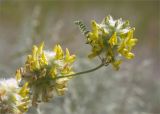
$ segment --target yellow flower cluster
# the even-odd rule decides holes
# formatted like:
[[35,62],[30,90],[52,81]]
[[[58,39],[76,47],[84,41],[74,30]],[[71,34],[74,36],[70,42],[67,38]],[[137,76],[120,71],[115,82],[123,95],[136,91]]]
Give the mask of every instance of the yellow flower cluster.
[[63,95],[64,93],[67,89],[67,83],[69,79],[70,78],[60,78],[58,79],[59,76],[63,77],[65,75],[69,75],[74,73],[72,69],[72,65],[75,60],[75,55],[70,55],[70,53],[68,49],[67,48],[65,53],[64,53],[60,45],[56,45],[53,50],[54,51],[45,51],[43,50],[44,46],[44,43],[42,43],[39,47],[35,46],[33,46],[32,54],[30,55],[28,55],[25,65],[21,68],[17,70],[16,75],[16,80],[23,84],[22,85],[27,83],[30,90],[30,96],[32,100],[32,105],[36,106],[38,102],[46,102],[53,98],[54,95],[52,95],[56,93],[59,95]]
[[90,54],[87,56],[90,58],[98,57],[102,60],[102,64],[95,68],[86,71],[75,73],[73,72],[72,65],[75,60],[75,55],[71,55],[68,49],[66,47],[65,53],[62,49],[60,45],[56,45],[52,51],[44,51],[44,43],[38,46],[33,46],[32,53],[28,55],[25,63],[23,67],[17,69],[16,74],[16,80],[14,79],[4,80],[0,80],[0,114],[24,114],[28,110],[29,106],[37,106],[41,102],[47,102],[51,100],[55,95],[55,94],[60,96],[65,94],[65,92],[67,89],[67,84],[72,75],[74,76],[91,72],[111,63],[113,67],[117,70],[119,69],[119,66],[122,62],[122,57],[127,58],[125,59],[130,59],[134,58],[134,54],[131,52],[133,47],[137,44],[137,39],[133,37],[133,34],[135,29],[130,27],[128,21],[122,21],[122,19],[115,20],[110,16],[108,16],[99,24],[94,21],[91,22],[91,31],[88,31],[84,24],[80,21],[75,22],[80,28],[83,33],[87,39],[87,43],[91,45],[92,49]]
[[113,19],[111,16],[108,16],[102,21],[103,22],[99,24],[94,21],[91,22],[91,28],[92,30],[86,35],[87,39],[87,43],[89,43],[92,47],[92,51],[90,55],[89,53],[89,58],[93,58],[97,56],[98,56],[106,60],[106,61],[110,61],[114,68],[118,70],[120,65],[122,61],[121,56],[123,56],[128,59],[132,59],[134,56],[134,55],[131,51],[132,49],[135,45],[137,41],[138,40],[133,37],[134,28],[131,28],[128,21],[122,21],[122,19],[114,20]]
[[[19,88],[18,89],[18,84],[16,80],[14,79],[9,79],[7,80],[0,80],[0,114],[22,114],[27,111],[29,103],[29,100],[27,96],[23,96],[24,94],[23,95],[19,93],[23,90]],[[28,91],[27,89],[24,91]],[[23,86],[22,88],[24,88]]]

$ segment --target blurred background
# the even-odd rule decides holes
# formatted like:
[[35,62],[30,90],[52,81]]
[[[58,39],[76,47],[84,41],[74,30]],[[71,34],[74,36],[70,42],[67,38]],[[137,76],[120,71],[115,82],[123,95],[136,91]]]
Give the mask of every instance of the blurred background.
[[[125,20],[129,20],[131,25],[136,28],[135,37],[139,40],[134,52],[136,55],[135,59],[131,61],[125,61],[121,66],[120,71],[114,71],[111,66],[99,70],[82,77],[76,77],[69,82],[69,89],[65,96],[61,97],[57,97],[49,103],[39,105],[41,114],[116,114],[160,114],[160,65],[159,61],[160,51],[160,4],[159,0],[91,0],[69,0],[17,0],[0,0],[0,77],[5,78],[14,77],[15,71],[18,68],[23,65],[27,54],[30,53],[33,44],[38,44],[44,40],[47,49],[52,49],[54,45],[58,43],[62,45],[64,49],[67,47],[71,50],[71,52],[76,54],[78,60],[75,64],[74,67],[76,71],[80,71],[91,68],[96,66],[98,62],[96,59],[92,60],[87,59],[87,56],[90,51],[90,47],[86,45],[84,37],[74,23],[75,20],[81,20],[89,26],[90,26],[90,21],[93,19],[100,23],[104,17],[110,14],[116,19],[121,18]],[[36,112],[31,108],[27,114],[36,114]]]

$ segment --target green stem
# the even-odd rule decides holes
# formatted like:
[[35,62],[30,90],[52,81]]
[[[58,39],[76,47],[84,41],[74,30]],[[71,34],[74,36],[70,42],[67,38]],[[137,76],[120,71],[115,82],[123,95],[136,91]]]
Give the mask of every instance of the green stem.
[[57,79],[68,77],[76,76],[88,73],[95,71],[99,69],[105,65],[102,61],[102,63],[100,65],[92,69],[80,72],[73,74],[61,76],[54,78]]

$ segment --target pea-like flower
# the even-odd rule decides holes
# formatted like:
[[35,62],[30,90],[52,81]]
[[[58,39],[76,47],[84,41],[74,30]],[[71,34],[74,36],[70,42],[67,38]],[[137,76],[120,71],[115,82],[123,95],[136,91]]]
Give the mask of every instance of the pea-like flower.
[[130,27],[128,21],[122,21],[122,19],[114,20],[113,19],[111,16],[107,16],[99,25],[94,19],[91,23],[91,31],[87,31],[85,26],[81,24],[78,24],[83,32],[84,32],[87,39],[87,43],[91,45],[92,49],[90,55],[89,53],[89,58],[93,58],[97,56],[98,56],[104,60],[108,61],[112,64],[114,68],[118,70],[119,68],[119,66],[122,62],[122,56],[128,59],[130,59],[134,58],[134,54],[131,52],[133,47],[134,47],[137,42],[137,39],[133,37],[133,34],[135,29]]
[[9,79],[7,80],[0,80],[0,114],[23,114],[27,111],[29,104],[29,100],[27,95],[28,91],[27,89],[24,89],[26,85],[21,88],[18,87],[18,84],[16,80],[14,79]]
[[32,100],[32,105],[36,106],[38,102],[46,102],[52,99],[55,93],[56,93],[59,95],[64,95],[64,94],[67,89],[67,83],[70,78],[66,78],[66,77],[57,79],[59,78],[57,77],[62,77],[65,75],[69,75],[74,73],[72,67],[72,65],[75,60],[75,55],[70,55],[70,53],[68,49],[66,49],[65,54],[60,45],[56,45],[53,50],[54,51],[47,51],[43,50],[44,46],[43,42],[39,47],[37,46],[33,46],[32,54],[28,56],[25,64],[24,67],[21,68],[17,70],[16,75],[17,80],[23,85],[23,83],[28,83],[28,86],[30,90],[30,96]]

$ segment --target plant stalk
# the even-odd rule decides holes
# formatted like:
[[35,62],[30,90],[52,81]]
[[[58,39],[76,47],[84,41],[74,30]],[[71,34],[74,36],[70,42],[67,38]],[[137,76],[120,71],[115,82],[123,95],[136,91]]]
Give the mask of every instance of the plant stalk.
[[105,65],[106,66],[103,62],[100,64],[100,65],[94,68],[84,71],[75,73],[76,74],[72,74],[61,76],[56,77],[55,79],[57,79],[69,77],[73,77],[74,75],[74,77],[80,75],[88,73],[95,71],[99,69]]

